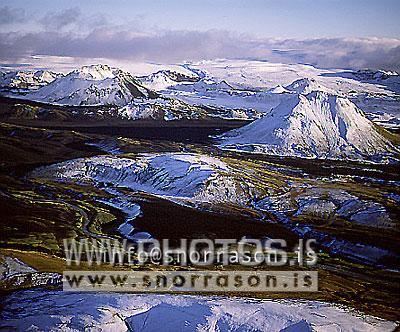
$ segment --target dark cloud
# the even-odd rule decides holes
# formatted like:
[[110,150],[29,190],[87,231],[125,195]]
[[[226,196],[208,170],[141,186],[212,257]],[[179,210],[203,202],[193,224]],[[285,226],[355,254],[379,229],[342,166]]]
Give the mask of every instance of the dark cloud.
[[25,21],[26,19],[26,14],[24,9],[20,8],[11,8],[7,6],[2,6],[4,7],[0,7],[0,25],[2,25],[14,23],[20,23]]
[[47,29],[56,31],[70,25],[78,22],[81,16],[81,11],[77,6],[72,8],[66,9],[62,11],[56,12],[48,12],[39,22]]
[[[330,38],[299,40],[291,39],[282,40],[272,39],[253,39],[248,36],[224,31],[213,30],[204,32],[194,31],[171,31],[152,33],[136,32],[125,27],[117,27],[108,26],[92,30],[83,36],[72,33],[48,31],[27,34],[9,33],[0,34],[0,59],[12,61],[18,58],[36,54],[54,56],[64,56],[88,58],[100,58],[136,61],[179,62],[183,61],[222,58],[241,58],[312,64],[322,68],[366,68],[400,70],[400,39],[359,38],[348,39],[338,38]],[[64,20],[62,25],[68,24],[72,18]]]

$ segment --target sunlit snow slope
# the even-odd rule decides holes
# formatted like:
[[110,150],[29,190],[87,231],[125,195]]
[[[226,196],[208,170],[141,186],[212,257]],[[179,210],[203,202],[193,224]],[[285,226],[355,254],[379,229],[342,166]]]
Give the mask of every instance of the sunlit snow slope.
[[[341,158],[383,161],[389,157],[396,155],[398,151],[389,140],[384,137],[373,123],[367,119],[362,111],[355,106],[349,99],[321,91],[314,91],[307,94],[296,94],[292,96],[262,118],[244,127],[229,132],[221,136],[221,146],[226,149],[231,149],[286,156],[293,156],[311,158],[336,159]],[[296,87],[301,91],[310,91],[300,84]]]

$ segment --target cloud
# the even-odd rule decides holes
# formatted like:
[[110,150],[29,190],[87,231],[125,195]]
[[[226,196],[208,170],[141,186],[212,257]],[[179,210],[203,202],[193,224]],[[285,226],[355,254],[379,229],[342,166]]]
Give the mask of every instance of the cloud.
[[400,39],[374,38],[323,38],[321,39],[295,40],[284,40],[271,44],[275,48],[273,53],[284,60],[289,61],[312,64],[318,67],[325,68],[367,68],[400,70]]
[[247,51],[247,42],[236,35],[222,31],[197,32],[193,31],[171,31],[158,34],[150,34],[133,32],[129,30],[123,30],[113,31],[107,27],[95,29],[86,35],[82,36],[69,32],[65,33],[48,31],[44,31],[36,33],[10,33],[0,34],[0,57],[5,58],[15,56],[25,56],[29,54],[81,57],[98,57],[122,59],[160,61],[174,61],[208,59],[217,57],[236,56],[248,56],[252,54]]
[[78,22],[81,16],[81,11],[77,6],[72,8],[66,9],[62,11],[56,12],[48,12],[39,22],[47,29],[56,31],[72,24]]
[[[400,70],[400,39],[364,38],[326,38],[301,40],[297,39],[255,39],[250,36],[220,30],[200,31],[164,31],[148,32],[137,30],[124,26],[117,26],[107,25],[80,34],[69,31],[48,30],[32,33],[6,33],[0,34],[0,58],[4,61],[14,61],[19,58],[32,55],[65,56],[79,58],[100,58],[130,61],[178,62],[220,58],[240,58],[255,59],[289,63],[303,63],[312,64],[321,68],[364,68]],[[72,23],[79,13],[65,12],[50,17],[62,17],[62,20],[48,20],[48,25],[62,27]]]
[[0,25],[4,25],[14,23],[20,23],[25,21],[26,19],[26,14],[24,9],[20,8],[11,8],[7,6],[2,6],[4,7],[0,7]]

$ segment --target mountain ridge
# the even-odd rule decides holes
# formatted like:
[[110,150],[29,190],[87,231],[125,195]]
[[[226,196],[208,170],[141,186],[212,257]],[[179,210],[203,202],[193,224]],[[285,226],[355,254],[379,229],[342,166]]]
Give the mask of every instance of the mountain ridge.
[[130,74],[118,68],[114,68],[107,65],[97,64],[99,65],[84,66],[56,79],[50,83],[36,91],[24,95],[23,98],[35,101],[46,102],[52,104],[75,106],[87,106],[108,105],[121,106],[125,105],[135,98],[156,98],[158,95],[154,92],[142,86],[140,82]]

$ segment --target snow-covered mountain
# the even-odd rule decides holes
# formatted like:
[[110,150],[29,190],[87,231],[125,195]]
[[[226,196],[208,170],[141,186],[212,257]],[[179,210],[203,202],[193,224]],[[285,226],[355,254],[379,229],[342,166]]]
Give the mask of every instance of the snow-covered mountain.
[[383,86],[387,89],[396,93],[400,93],[400,76],[397,72],[393,71],[375,70],[371,70],[365,69],[367,70],[361,70],[354,72],[352,72],[352,76],[357,80],[367,83]]
[[113,68],[106,65],[94,65],[90,66],[85,66],[79,69],[72,71],[68,75],[60,77],[36,91],[27,94],[23,98],[52,104],[77,106],[90,105],[115,105],[122,106],[127,104],[135,98],[153,98],[157,96],[156,93],[142,86],[132,75],[117,68]]
[[277,96],[267,96],[265,92],[248,90],[237,89],[225,80],[219,80],[200,68],[187,64],[173,70],[168,69],[157,71],[156,73],[140,78],[143,85],[156,91],[165,96],[179,100],[192,105],[199,105],[223,110],[224,118],[231,118],[254,119],[258,118],[260,112],[267,112],[274,106],[280,103],[275,100],[281,98]]
[[313,91],[321,91],[330,93],[334,93],[334,90],[330,88],[324,86],[317,82],[315,79],[311,78],[303,78],[298,80],[297,80],[290,84],[285,87],[283,92],[288,91],[294,93],[303,94],[307,94]]
[[161,91],[163,95],[183,101],[189,104],[225,109],[226,111],[231,110],[241,110],[248,113],[252,113],[256,115],[255,117],[249,117],[249,119],[257,119],[259,113],[266,113],[279,104],[282,100],[287,98],[286,94],[282,92],[270,91],[255,91],[235,89],[230,84],[225,81],[216,81],[212,79],[203,79],[193,84],[179,84]]
[[233,87],[225,81],[224,80],[219,82],[209,78],[205,78],[195,83],[190,85],[186,84],[181,84],[174,87],[172,89],[181,91],[192,92],[199,92],[201,93],[209,91],[228,91],[233,90]]
[[4,72],[0,72],[0,89],[11,91],[30,90],[36,90],[50,83],[63,75],[51,71],[43,70],[36,71],[22,71]]
[[192,106],[181,101],[174,99],[154,98],[156,99],[136,99],[117,110],[117,115],[123,119],[135,120],[140,119],[144,119],[165,120],[167,121],[185,119],[200,119],[207,116],[205,110],[195,106]]
[[271,94],[280,94],[287,93],[291,93],[294,91],[290,91],[286,89],[286,88],[281,85],[277,85],[277,86],[268,90],[267,92]]
[[[235,89],[230,95],[225,91],[212,90],[191,92],[178,90],[179,85],[172,89],[166,89],[163,94],[191,103],[229,108],[248,108],[262,112],[268,111],[279,104],[282,100],[275,101],[271,94],[262,93],[266,91],[273,92],[282,99],[283,87],[290,85],[294,82],[303,79],[313,80],[315,85],[320,86],[316,89],[332,93],[343,95],[352,101],[367,114],[369,119],[388,128],[399,128],[400,114],[400,76],[393,72],[371,70],[357,71],[338,69],[319,69],[310,65],[296,64],[286,64],[252,60],[235,60],[219,59],[217,60],[208,60],[190,64],[190,70],[202,70],[206,78],[219,82],[225,81]],[[378,112],[379,118],[392,119],[387,121],[376,121]],[[253,91],[252,95],[244,91]],[[236,95],[240,92],[240,96]]]
[[379,129],[369,120],[359,108],[347,98],[321,91],[314,91],[307,94],[294,94],[287,100],[283,102],[270,113],[248,125],[222,135],[220,144],[223,148],[263,153],[272,155],[293,156],[309,158],[336,159],[355,159],[381,161],[391,155],[398,154],[397,148],[386,138],[381,134]]
[[[333,69],[323,70],[307,65],[291,65],[258,61],[232,60],[216,60],[180,65],[152,65],[148,75],[146,71],[137,72],[140,77],[136,78],[121,70],[103,65],[85,66],[62,77],[50,72],[21,72],[10,74],[0,74],[0,83],[3,87],[0,91],[3,95],[54,104],[77,106],[116,106],[117,109],[109,110],[112,116],[122,114],[125,119],[133,120],[146,118],[153,119],[198,119],[206,117],[218,117],[226,119],[239,119],[254,120],[276,108],[280,104],[288,101],[293,94],[307,94],[313,91],[320,91],[348,98],[365,112],[366,116],[375,123],[391,129],[397,129],[400,123],[399,102],[400,80],[398,74],[394,72],[365,70],[357,71]],[[209,111],[205,117],[202,111]],[[154,101],[147,97],[156,97]],[[20,90],[26,86],[28,90]]]
[[[311,65],[297,64],[287,64],[253,60],[237,60],[219,59],[201,61],[190,65],[191,70],[200,69],[216,81],[225,81],[236,89],[245,90],[266,90],[271,89],[279,85],[286,86],[297,80],[304,78],[314,79],[317,83],[340,93],[346,94],[350,92],[363,93],[391,94],[384,85],[380,85],[377,80],[370,80],[366,79],[372,74],[376,78],[381,75],[383,78],[399,80],[399,76],[394,72],[370,70],[358,71],[339,69],[323,69],[317,68]],[[381,78],[380,83],[387,81]]]
[[316,90],[334,93],[332,89],[322,85],[312,78],[303,78],[295,81],[288,85],[284,86],[279,85],[266,91],[257,91],[236,89],[230,84],[224,80],[219,81],[206,77],[193,84],[178,84],[166,90],[160,91],[165,95],[184,101],[190,104],[224,108],[225,110],[239,109],[253,112],[254,117],[247,117],[250,119],[258,119],[260,113],[268,113],[282,102],[291,98],[291,95],[300,93],[305,94]]
[[129,120],[147,119],[171,121],[180,120],[196,120],[216,118],[242,120],[256,119],[261,117],[261,114],[255,111],[236,109],[229,109],[213,107],[205,107],[192,105],[178,99],[170,98],[157,98],[153,99],[135,99],[128,104],[120,108],[116,112],[112,110],[109,111],[110,115]]
[[144,86],[148,88],[156,91],[163,90],[167,88],[178,84],[185,83],[193,83],[199,81],[200,77],[195,73],[188,70],[184,72],[175,71],[167,69],[168,70],[161,70],[147,76],[141,77],[140,81]]
[[399,79],[399,75],[397,72],[393,71],[378,70],[362,69],[364,70],[359,70],[353,73],[354,76],[363,81],[377,81],[391,79]]

